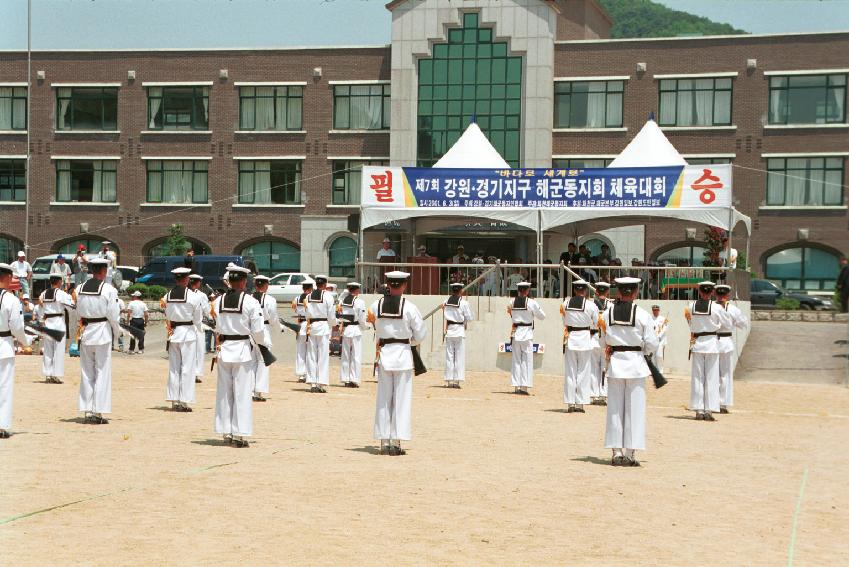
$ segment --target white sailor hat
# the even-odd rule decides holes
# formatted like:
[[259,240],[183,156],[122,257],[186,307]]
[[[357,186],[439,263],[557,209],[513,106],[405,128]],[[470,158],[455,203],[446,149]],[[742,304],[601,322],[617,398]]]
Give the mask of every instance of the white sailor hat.
[[652,311],[653,310],[659,310],[660,308],[660,306],[656,304],[655,304],[651,306]]
[[133,297],[141,297],[142,295],[140,291],[136,290],[130,295]]
[[632,286],[640,284],[642,280],[636,277],[619,277],[614,280],[617,286]]
[[454,283],[450,283],[449,286],[451,288],[455,288],[460,289],[464,287],[464,284],[461,282],[452,282]]
[[410,274],[406,272],[395,270],[397,271],[386,272],[385,276],[387,280],[405,280],[409,278]]
[[602,288],[606,290],[610,288],[611,287],[610,283],[602,281],[595,283],[596,288]]
[[715,286],[715,290],[718,292],[724,293],[732,291],[731,290],[731,286],[726,284],[719,284]]
[[18,257],[25,256],[26,256],[25,252],[23,251],[18,251],[17,255]]
[[28,293],[24,293],[22,296],[23,299],[30,299],[30,295]]
[[391,240],[387,237],[385,237],[382,242],[385,243],[389,242],[390,244],[391,242]]
[[317,283],[320,280],[327,282],[328,278],[328,276],[323,274],[317,274],[314,279]]
[[266,282],[270,281],[270,277],[261,274],[254,276],[254,281],[257,282]]
[[175,275],[175,277],[179,278],[187,275],[191,273],[191,269],[187,267],[178,267],[171,270],[171,273]]
[[517,283],[517,288],[531,287],[532,284],[529,282],[524,281]]
[[231,262],[227,266],[227,276],[228,280],[237,280],[244,279],[251,273],[249,269],[237,265]]
[[0,263],[0,273],[7,273],[12,274],[13,272],[12,268],[9,264],[5,263]]
[[203,280],[203,278],[200,274],[194,273],[193,273],[189,275],[189,279],[192,280]]
[[109,263],[107,259],[105,258],[101,258],[97,257],[89,260],[88,263],[89,266],[105,266]]
[[314,280],[310,278],[305,278],[301,283],[302,286],[313,286],[315,285],[315,281]]
[[698,285],[700,287],[708,287],[712,288],[716,286],[714,282],[706,280],[706,281],[699,282]]
[[586,281],[582,279],[579,279],[572,282],[573,287],[585,287],[589,285],[589,282]]
[[111,242],[107,240],[105,240],[101,242],[101,246],[103,245],[107,245],[111,244]]
[[346,284],[347,289],[348,288],[360,288],[361,286],[362,285],[358,282],[350,282]]

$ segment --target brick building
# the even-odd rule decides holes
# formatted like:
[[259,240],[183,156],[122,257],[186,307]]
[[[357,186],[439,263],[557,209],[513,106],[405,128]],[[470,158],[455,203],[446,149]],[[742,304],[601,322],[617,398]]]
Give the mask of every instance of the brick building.
[[[140,264],[157,250],[174,222],[182,224],[198,252],[251,254],[262,271],[327,271],[340,279],[352,274],[357,234],[347,231],[359,197],[359,167],[364,164],[430,165],[452,144],[473,115],[505,158],[518,167],[601,167],[621,151],[653,111],[673,145],[692,163],[731,162],[734,166],[737,208],[754,219],[749,262],[756,270],[793,288],[826,290],[832,287],[839,253],[845,251],[849,230],[844,189],[849,127],[846,114],[849,33],[833,33],[619,40],[609,40],[610,19],[593,0],[398,0],[387,5],[393,16],[391,46],[282,49],[35,51],[28,123],[26,52],[6,51],[0,58],[0,257],[6,259],[24,245],[25,197],[29,196],[29,258],[107,239],[116,243],[122,264]],[[545,256],[556,262],[567,241],[578,240],[593,249],[606,242],[620,258],[700,263],[702,228],[681,222],[630,219],[584,223],[545,234]],[[536,261],[533,234],[511,224],[456,220],[396,222],[365,233],[366,261],[387,234],[403,257],[424,242],[435,256],[449,257],[458,242],[504,258]],[[24,183],[27,129],[31,146],[31,186]]]

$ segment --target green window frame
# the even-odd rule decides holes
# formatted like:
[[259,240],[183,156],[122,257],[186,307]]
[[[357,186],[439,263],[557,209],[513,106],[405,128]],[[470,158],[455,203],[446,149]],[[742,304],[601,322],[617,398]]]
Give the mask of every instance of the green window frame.
[[302,165],[300,160],[239,160],[238,204],[277,205],[301,205],[301,194],[300,189]]
[[552,168],[559,169],[576,169],[599,168],[607,168],[613,160],[612,158],[554,158],[552,161]]
[[[703,267],[705,259],[706,247],[699,245],[684,244],[674,248],[668,249],[657,255],[656,261],[662,265],[668,263],[673,264],[679,267]],[[686,263],[686,266],[681,265]]]
[[844,202],[843,188],[844,170],[844,157],[796,157],[792,158],[767,158],[767,176],[766,205],[771,206],[842,206]]
[[389,129],[390,125],[391,86],[387,83],[378,84],[357,84],[337,85],[333,86],[333,129],[340,130],[374,130]]
[[619,80],[611,81],[579,81],[575,82],[559,81],[555,83],[554,92],[554,128],[618,128],[623,126],[623,113],[624,81]]
[[418,59],[417,160],[419,167],[431,167],[455,142],[473,119],[506,161],[513,167],[519,166],[521,157],[522,96],[523,60],[521,56],[510,55],[507,42],[493,42],[493,29],[479,26],[479,13],[464,13],[462,27],[448,30],[448,42],[433,45],[431,58]]
[[25,131],[27,128],[27,87],[8,87],[0,86],[0,130],[20,130]]
[[159,204],[208,204],[208,160],[147,160],[146,203]]
[[388,163],[383,160],[333,160],[332,165],[332,204],[337,205],[360,205],[362,172],[363,166],[384,166]]
[[769,124],[821,124],[846,123],[847,81],[847,74],[824,74],[822,75],[807,75],[773,76],[769,77],[769,105],[768,120]]
[[689,165],[712,165],[731,164],[732,162],[731,158],[723,158],[685,158]]
[[117,201],[117,160],[57,160],[56,165],[56,200],[63,203],[70,202],[113,203]]
[[660,79],[659,84],[659,126],[727,126],[732,124],[733,79],[729,77],[707,77],[698,78]]
[[0,202],[22,202],[26,200],[26,159],[0,159]]
[[244,86],[239,88],[240,108],[239,129],[247,131],[275,131],[302,130],[303,98],[303,86]]
[[776,251],[765,258],[764,262],[765,268],[764,273],[766,279],[777,281],[786,289],[794,291],[809,290],[831,291],[835,288],[836,280],[840,270],[839,257],[831,252],[814,247],[807,247],[786,248]]
[[353,238],[346,236],[338,236],[330,245],[328,250],[329,262],[329,276],[351,279],[355,277],[355,270],[357,250],[357,246],[356,242]]
[[270,276],[285,272],[300,272],[300,250],[286,242],[275,240],[262,240],[241,248],[238,252],[247,261],[253,261],[257,269],[258,273]]
[[117,122],[118,88],[82,87],[59,87],[56,92],[57,109],[56,114],[56,130],[60,131],[79,130],[101,130],[112,131],[117,130]]
[[148,115],[148,130],[209,130],[209,86],[169,86],[167,87],[147,87]]

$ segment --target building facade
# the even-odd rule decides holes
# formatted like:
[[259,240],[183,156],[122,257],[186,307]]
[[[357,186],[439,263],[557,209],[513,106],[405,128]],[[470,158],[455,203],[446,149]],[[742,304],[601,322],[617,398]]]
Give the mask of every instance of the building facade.
[[[839,254],[845,251],[849,228],[844,190],[849,128],[846,115],[849,33],[609,40],[610,19],[593,0],[399,0],[386,6],[392,13],[392,42],[390,46],[283,49],[40,51],[32,53],[33,84],[27,85],[26,52],[4,52],[0,60],[0,259],[7,259],[22,247],[27,231],[30,258],[108,239],[115,243],[122,264],[137,265],[158,252],[172,224],[181,224],[197,252],[251,255],[262,272],[327,272],[340,279],[352,276],[358,237],[348,217],[358,212],[360,171],[363,164],[432,165],[474,118],[510,165],[526,167],[603,167],[620,152],[652,113],[671,141],[690,163],[733,163],[737,208],[754,219],[748,261],[753,269],[792,288],[826,291],[833,286]],[[544,235],[545,259],[555,260],[573,239],[594,249],[606,242],[626,264],[633,259],[699,264],[704,227],[670,221],[611,220],[558,229]],[[424,243],[433,255],[448,258],[458,243],[509,260],[537,261],[533,234],[510,224],[456,220],[391,223],[364,234],[364,260],[371,260],[385,235],[403,257]],[[31,152],[29,187],[25,183],[27,133]],[[734,234],[737,248],[744,251],[746,235],[739,229]]]

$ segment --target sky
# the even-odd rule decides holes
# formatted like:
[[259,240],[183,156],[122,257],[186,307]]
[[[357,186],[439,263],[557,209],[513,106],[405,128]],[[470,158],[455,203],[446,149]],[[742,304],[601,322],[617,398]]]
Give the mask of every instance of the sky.
[[[382,45],[390,42],[390,14],[385,8],[386,0],[33,0],[33,49],[52,49],[276,47],[331,45]],[[724,22],[753,33],[778,33],[820,31],[849,31],[849,0],[656,0],[670,7]],[[0,0],[0,49],[26,49],[26,0]]]

